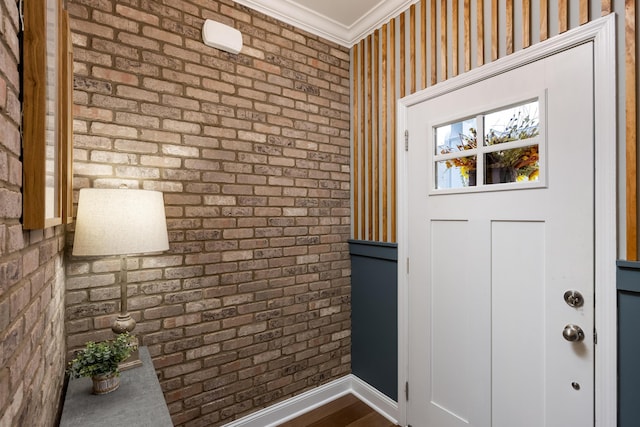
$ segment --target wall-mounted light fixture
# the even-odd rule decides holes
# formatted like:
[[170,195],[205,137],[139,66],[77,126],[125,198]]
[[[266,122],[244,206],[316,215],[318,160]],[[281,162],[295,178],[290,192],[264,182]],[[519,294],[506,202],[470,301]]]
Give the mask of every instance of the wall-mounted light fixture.
[[216,21],[206,19],[203,25],[202,34],[203,42],[207,45],[234,54],[239,54],[243,45],[242,34],[236,29]]

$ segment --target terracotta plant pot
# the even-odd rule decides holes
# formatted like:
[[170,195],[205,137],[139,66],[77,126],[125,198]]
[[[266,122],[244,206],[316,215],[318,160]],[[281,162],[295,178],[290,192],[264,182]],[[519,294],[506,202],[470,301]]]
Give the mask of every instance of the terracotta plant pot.
[[93,385],[93,394],[100,395],[109,393],[116,390],[120,385],[120,376],[115,373],[109,373],[111,374],[97,375],[92,377]]

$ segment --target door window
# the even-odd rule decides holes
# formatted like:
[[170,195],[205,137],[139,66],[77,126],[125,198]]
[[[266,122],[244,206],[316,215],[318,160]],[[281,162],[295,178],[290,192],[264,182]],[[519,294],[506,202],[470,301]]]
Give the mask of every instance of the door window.
[[459,120],[434,127],[435,148],[434,155],[435,190],[446,190],[483,191],[510,188],[541,183],[541,158],[542,136],[540,118],[540,97],[532,100],[481,113],[476,116]]

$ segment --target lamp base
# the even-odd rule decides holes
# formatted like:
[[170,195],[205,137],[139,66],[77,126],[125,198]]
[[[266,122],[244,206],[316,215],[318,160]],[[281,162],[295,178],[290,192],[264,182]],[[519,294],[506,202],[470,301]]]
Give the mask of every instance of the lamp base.
[[112,331],[117,334],[121,334],[122,333],[127,332],[131,333],[135,327],[136,323],[134,319],[129,315],[131,314],[124,312],[126,313],[120,313],[117,317],[112,327]]
[[[136,324],[135,320],[130,316],[128,312],[123,312],[118,315],[112,327],[112,331],[116,334],[128,332],[131,334]],[[135,347],[135,349],[127,359],[118,365],[118,369],[122,371],[134,368],[142,365],[142,362],[139,357],[138,346],[139,345],[137,337],[131,335],[130,341],[130,345]]]

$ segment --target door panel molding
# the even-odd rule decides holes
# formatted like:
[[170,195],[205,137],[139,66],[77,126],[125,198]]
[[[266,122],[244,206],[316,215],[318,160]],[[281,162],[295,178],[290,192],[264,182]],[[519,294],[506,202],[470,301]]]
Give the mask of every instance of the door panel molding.
[[[520,67],[582,44],[592,42],[594,49],[594,76],[595,118],[594,125],[596,170],[595,175],[595,298],[596,302],[595,323],[598,334],[598,342],[595,351],[595,427],[603,427],[617,425],[617,385],[616,288],[617,226],[616,193],[617,162],[616,81],[615,15],[611,14],[558,36],[404,98],[398,101],[398,140],[402,139],[407,128],[407,112],[411,106]],[[398,194],[398,265],[407,265],[409,226],[409,220],[407,189],[408,178],[407,159],[410,152],[404,151],[404,145],[397,146]],[[403,389],[408,379],[408,284],[407,269],[398,268],[398,362],[398,390]],[[407,403],[402,395],[398,403],[400,425],[406,425]]]

